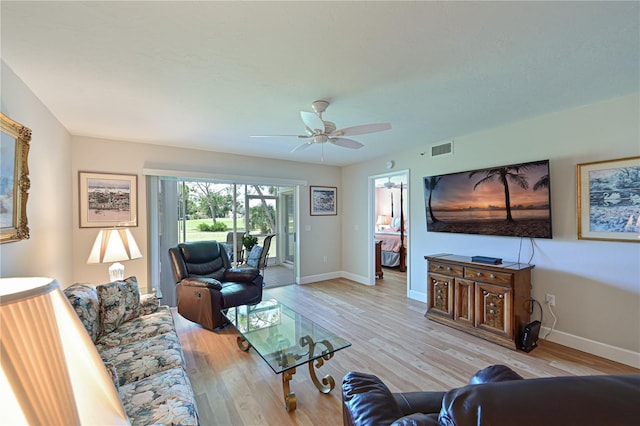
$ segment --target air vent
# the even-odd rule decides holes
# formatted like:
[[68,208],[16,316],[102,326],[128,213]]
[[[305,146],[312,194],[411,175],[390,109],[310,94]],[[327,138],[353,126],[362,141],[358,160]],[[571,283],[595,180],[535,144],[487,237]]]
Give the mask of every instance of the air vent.
[[444,155],[448,155],[453,154],[453,141],[443,144],[431,147],[431,155],[432,157]]

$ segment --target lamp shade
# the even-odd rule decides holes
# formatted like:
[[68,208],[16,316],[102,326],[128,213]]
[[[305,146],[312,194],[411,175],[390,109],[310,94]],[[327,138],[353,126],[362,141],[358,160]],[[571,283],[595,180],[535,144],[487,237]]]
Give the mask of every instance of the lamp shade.
[[0,424],[84,425],[95,424],[129,424],[127,417],[114,385],[91,339],[56,281],[50,278],[0,278],[0,395]]
[[115,262],[110,266],[109,271],[111,281],[120,280],[124,279],[124,265],[118,262],[122,261],[141,258],[142,255],[133,237],[128,228],[115,228],[111,229],[105,229],[100,231],[95,241],[89,256],[87,263],[102,263]]
[[390,222],[389,216],[385,215],[379,215],[376,223],[378,225],[388,225]]
[[113,228],[100,230],[90,253],[87,263],[109,263],[141,258],[142,255],[133,236],[128,228]]

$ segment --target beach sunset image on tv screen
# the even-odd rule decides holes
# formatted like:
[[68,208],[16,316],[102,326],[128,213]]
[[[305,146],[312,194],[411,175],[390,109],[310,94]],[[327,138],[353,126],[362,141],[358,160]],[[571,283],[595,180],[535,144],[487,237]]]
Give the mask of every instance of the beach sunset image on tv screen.
[[448,174],[424,177],[424,187],[427,231],[539,238],[552,238],[550,194],[549,160],[530,162]]

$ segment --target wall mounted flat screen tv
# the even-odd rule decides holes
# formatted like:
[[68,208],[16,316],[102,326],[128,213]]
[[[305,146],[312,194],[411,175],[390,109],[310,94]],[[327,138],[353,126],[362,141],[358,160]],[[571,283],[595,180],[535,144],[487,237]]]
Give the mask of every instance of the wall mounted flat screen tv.
[[441,232],[536,238],[552,238],[549,159],[531,162],[432,176],[424,177],[424,188],[427,228],[427,232]]

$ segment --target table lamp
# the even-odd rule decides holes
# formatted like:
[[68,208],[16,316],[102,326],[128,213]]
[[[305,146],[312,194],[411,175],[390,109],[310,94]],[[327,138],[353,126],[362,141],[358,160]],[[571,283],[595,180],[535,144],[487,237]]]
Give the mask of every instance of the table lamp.
[[95,241],[87,261],[88,264],[116,262],[109,267],[110,281],[124,280],[124,265],[118,262],[141,258],[142,255],[133,237],[128,228],[101,229]]
[[115,387],[97,350],[56,280],[38,277],[34,278],[0,278],[0,396],[0,425],[95,425],[99,424],[120,425],[130,424]]
[[378,229],[382,230],[384,225],[388,225],[390,222],[389,216],[385,215],[379,215],[376,223],[378,225]]

